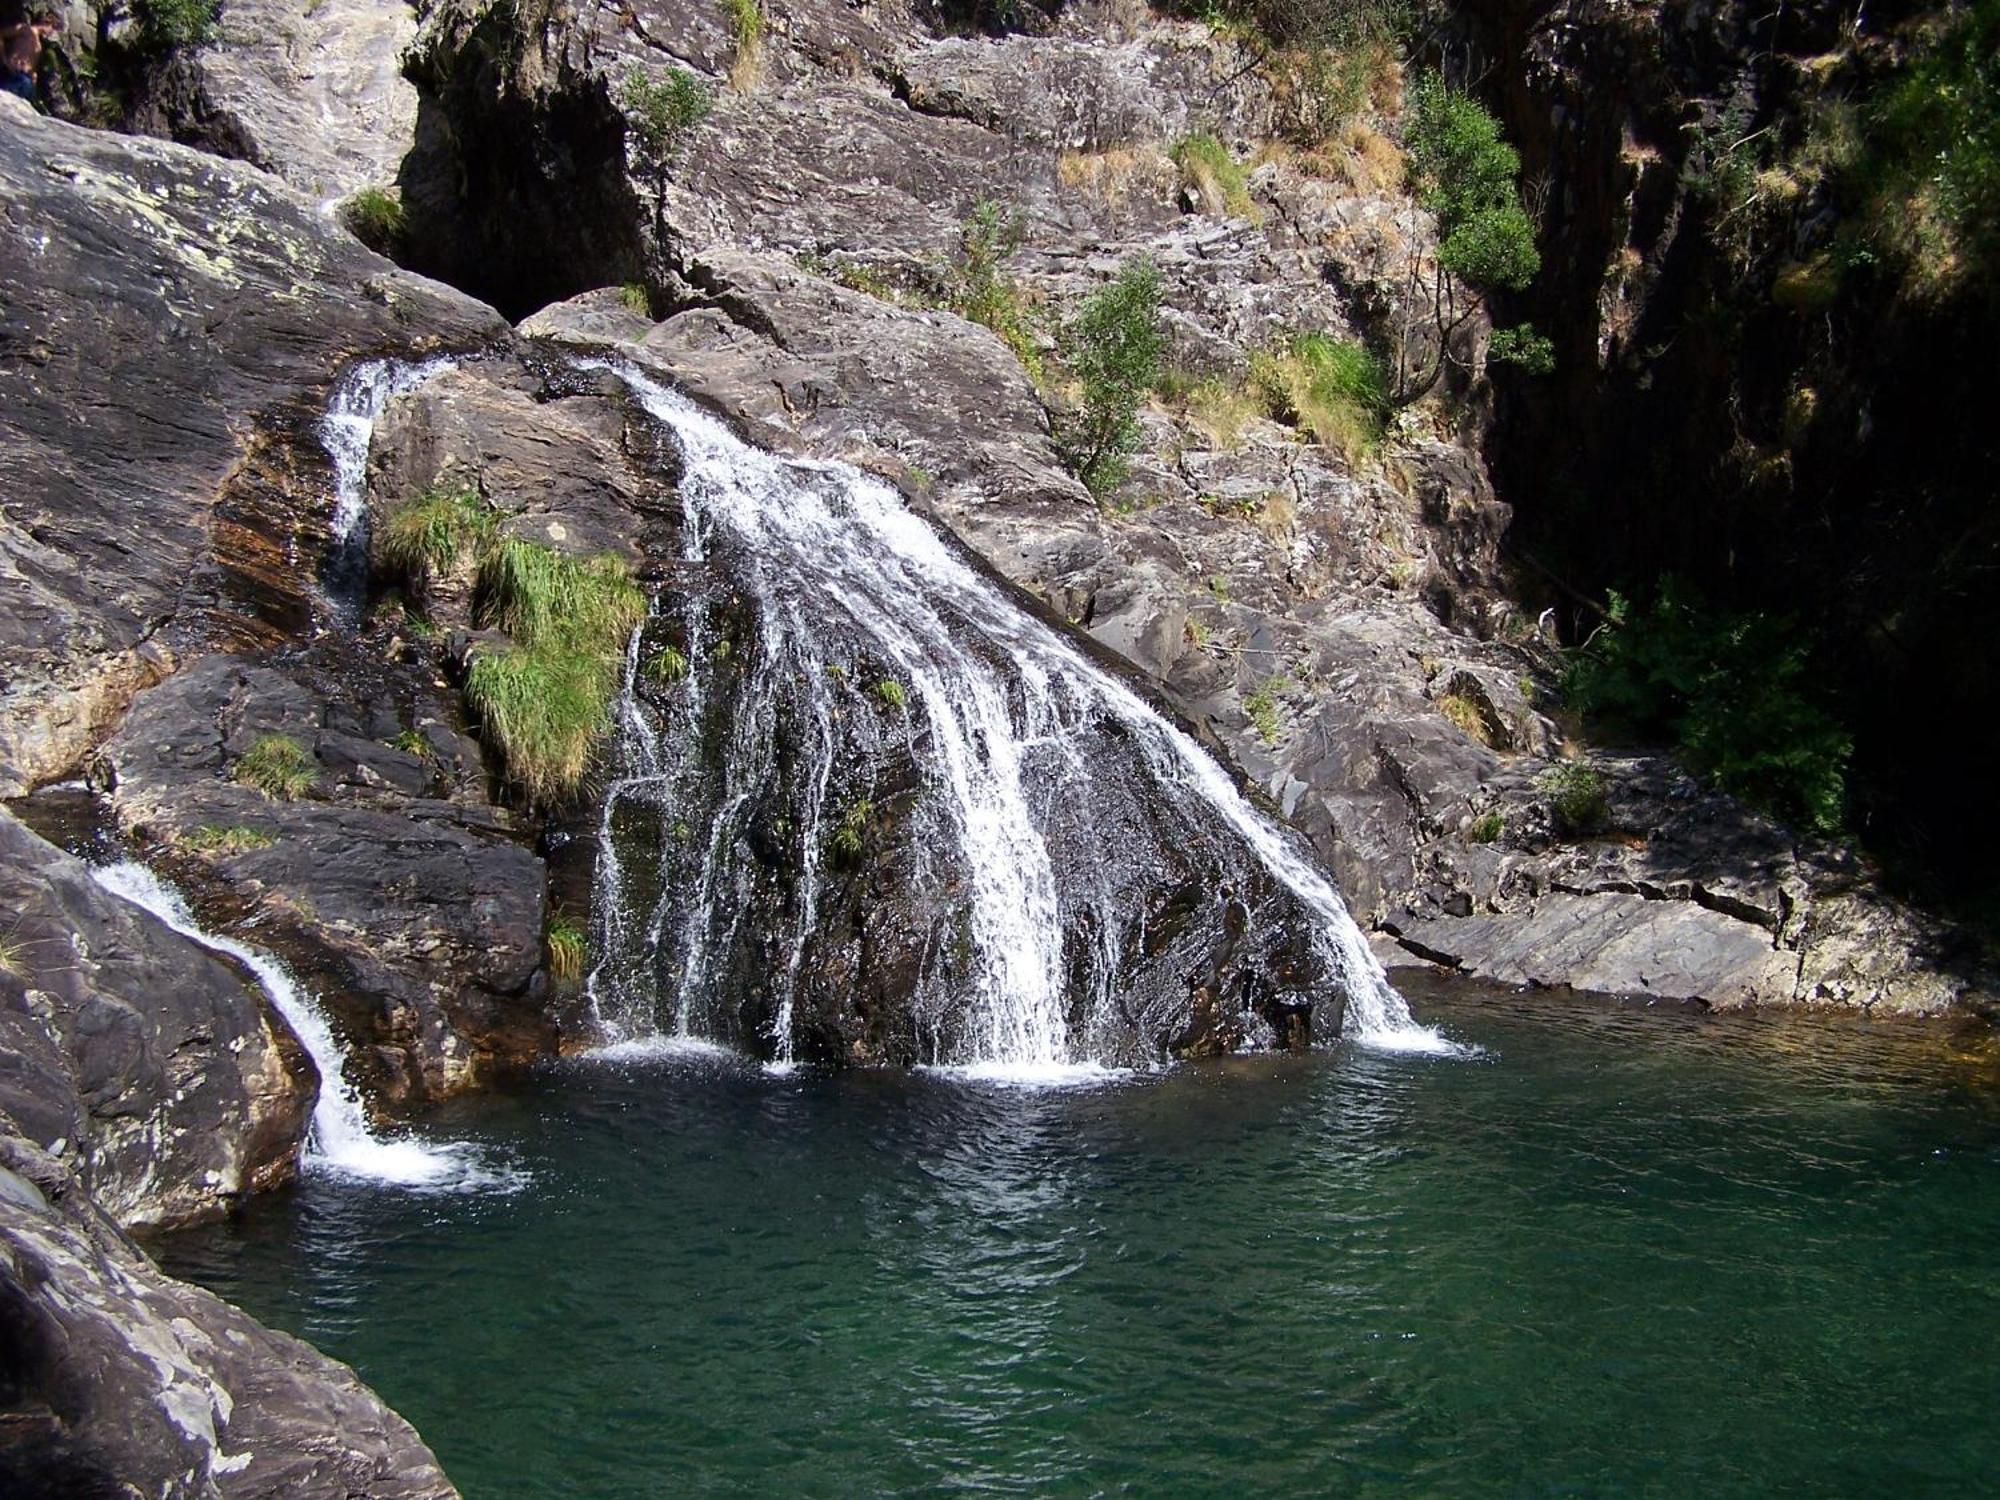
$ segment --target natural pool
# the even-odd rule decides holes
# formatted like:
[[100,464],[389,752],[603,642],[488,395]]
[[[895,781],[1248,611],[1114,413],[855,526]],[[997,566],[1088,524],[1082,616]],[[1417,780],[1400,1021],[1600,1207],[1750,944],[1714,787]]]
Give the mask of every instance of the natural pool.
[[1485,1049],[1474,1061],[1335,1051],[1188,1066],[1161,1077],[1041,1093],[921,1075],[772,1076],[722,1057],[579,1061],[426,1122],[508,1158],[529,1180],[518,1192],[420,1196],[313,1180],[231,1222],[157,1244],[163,1263],[350,1362],[419,1427],[470,1499],[804,1494],[1483,1495],[1965,1494],[1992,1484],[2000,1451],[2000,1054],[1986,1035],[1808,1019],[1750,1020],[1429,983],[1405,985],[1420,1016]]

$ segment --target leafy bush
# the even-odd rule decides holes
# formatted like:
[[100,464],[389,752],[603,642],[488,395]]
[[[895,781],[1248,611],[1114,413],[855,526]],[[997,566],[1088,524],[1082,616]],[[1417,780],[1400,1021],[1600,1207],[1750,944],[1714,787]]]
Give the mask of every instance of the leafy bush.
[[1184,185],[1198,194],[1203,201],[1232,216],[1258,221],[1262,218],[1249,194],[1246,175],[1227,147],[1213,134],[1202,133],[1185,136],[1172,147],[1170,156],[1182,174]]
[[498,519],[474,489],[434,489],[393,511],[381,542],[384,561],[415,583],[449,574],[468,549],[484,549],[493,539]]
[[1548,798],[1561,830],[1569,835],[1586,835],[1595,831],[1602,825],[1607,811],[1603,779],[1594,768],[1580,762],[1560,762],[1536,777],[1536,787]]
[[1827,833],[1838,828],[1844,815],[1845,775],[1852,739],[1817,703],[1808,644],[1788,620],[1761,614],[1737,614],[1711,609],[1694,592],[1667,578],[1650,605],[1636,612],[1622,596],[1612,595],[1609,623],[1573,655],[1565,684],[1570,699],[1583,713],[1614,731],[1673,742],[1691,765],[1720,787],[1795,823]]
[[560,984],[571,985],[581,979],[588,957],[587,934],[582,926],[566,914],[556,913],[550,916],[545,933],[547,965],[551,977]]
[[979,202],[962,227],[958,262],[944,271],[944,304],[952,311],[995,332],[1015,355],[1033,380],[1040,381],[1043,373],[1041,354],[1034,335],[1034,327],[1022,289],[1003,271],[1004,261],[1020,245],[1024,231],[1020,221],[992,199]]
[[1489,342],[1488,357],[1490,361],[1513,364],[1530,374],[1543,375],[1552,373],[1555,367],[1554,345],[1549,338],[1528,324],[1494,330]]
[[830,844],[836,856],[844,860],[851,860],[859,856],[864,846],[866,833],[873,814],[872,801],[864,797],[858,799],[848,807],[837,822],[830,838]]
[[671,67],[657,80],[637,71],[627,76],[619,98],[628,126],[628,144],[634,170],[647,181],[654,200],[656,233],[664,233],[665,193],[689,138],[713,108],[712,86],[685,68]]
[[1952,9],[1915,62],[1867,111],[1866,150],[1854,173],[1865,190],[1871,190],[1874,238],[1900,256],[1919,290],[1940,291],[2000,259],[2000,0],[1975,0]]
[[133,11],[137,21],[141,45],[149,50],[164,51],[172,48],[198,45],[214,39],[220,0],[135,0]]
[[1476,288],[1520,290],[1533,280],[1540,266],[1534,226],[1519,196],[1520,159],[1515,149],[1501,138],[1498,121],[1474,99],[1433,77],[1423,80],[1413,90],[1405,140],[1412,185],[1424,206],[1437,217],[1440,239],[1438,254],[1442,267]]
[[1137,259],[1127,262],[1115,280],[1086,298],[1076,316],[1064,329],[1062,345],[1066,361],[1080,384],[1079,402],[1059,423],[1058,442],[1068,462],[1094,496],[1101,498],[1116,488],[1130,472],[1128,457],[1137,447],[1141,433],[1136,413],[1156,379],[1167,340],[1159,318],[1160,281],[1150,261]]
[[1254,691],[1244,699],[1244,709],[1260,738],[1268,744],[1275,744],[1279,736],[1281,725],[1277,695],[1291,686],[1284,674],[1273,674],[1262,681]]
[[266,734],[257,739],[238,761],[232,772],[232,778],[261,792],[274,800],[295,800],[309,791],[317,779],[317,765],[312,755],[297,741],[283,734]]
[[390,255],[400,246],[406,232],[406,213],[400,197],[392,191],[381,187],[366,187],[354,193],[341,204],[339,212],[343,224],[365,245],[381,254]]
[[1323,444],[1352,458],[1364,455],[1380,438],[1389,404],[1388,377],[1376,357],[1361,344],[1317,332],[1296,334],[1283,349],[1254,356],[1250,376],[1270,415],[1310,433]]
[[903,710],[907,703],[907,693],[902,684],[894,679],[881,679],[873,685],[872,691],[884,706],[894,710]]

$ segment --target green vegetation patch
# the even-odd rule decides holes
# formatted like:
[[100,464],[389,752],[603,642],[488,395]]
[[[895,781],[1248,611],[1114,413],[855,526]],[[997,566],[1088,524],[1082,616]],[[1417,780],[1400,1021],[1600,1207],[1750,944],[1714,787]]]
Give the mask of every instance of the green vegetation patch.
[[1722,789],[1800,826],[1831,833],[1842,824],[1851,738],[1819,703],[1820,675],[1814,670],[1807,638],[1790,620],[1758,613],[1738,614],[1710,607],[1698,593],[1669,577],[1643,609],[1614,593],[1606,626],[1572,655],[1565,683],[1568,697],[1587,717],[1613,732],[1674,743],[1690,765]]
[[366,187],[354,193],[340,205],[339,214],[342,222],[363,244],[383,255],[391,254],[402,244],[407,228],[406,212],[400,197],[392,190],[380,187]]
[[1130,474],[1129,455],[1137,449],[1141,435],[1137,412],[1157,380],[1167,340],[1159,315],[1161,294],[1159,275],[1149,260],[1141,258],[1127,262],[1113,281],[1087,297],[1063,332],[1062,350],[1080,389],[1076,403],[1057,423],[1057,443],[1066,460],[1094,497],[1102,499]]
[[497,517],[474,489],[468,488],[435,489],[397,508],[390,516],[382,541],[383,560],[413,582],[432,581],[449,573],[468,550],[479,551],[490,545],[496,533]]
[[1279,349],[1264,352],[1252,358],[1251,381],[1269,415],[1312,435],[1318,442],[1353,459],[1371,452],[1382,436],[1390,403],[1388,377],[1379,359],[1361,344],[1320,333],[1300,333]]
[[873,814],[872,800],[862,797],[851,803],[836,823],[830,837],[830,846],[837,858],[844,860],[856,859],[862,851]]
[[552,802],[571,795],[582,783],[597,743],[608,730],[625,641],[646,615],[646,599],[623,560],[608,554],[580,561],[523,538],[503,538],[483,554],[478,579],[480,618],[512,635],[512,646],[478,651],[467,672],[466,695],[506,763],[509,776],[534,802]]
[[1607,810],[1603,778],[1594,768],[1584,763],[1565,761],[1552,766],[1536,778],[1535,787],[1547,798],[1562,832],[1572,836],[1581,836],[1596,832],[1603,824]]
[[550,916],[545,933],[545,944],[547,967],[551,977],[560,985],[573,985],[581,979],[587,962],[588,946],[587,934],[583,926],[566,914],[555,913]]
[[273,836],[261,830],[245,825],[202,824],[182,836],[178,842],[194,852],[234,854],[271,848],[275,841]]
[[1198,133],[1183,138],[1171,148],[1170,157],[1181,171],[1184,184],[1205,202],[1232,216],[1261,222],[1261,214],[1250,196],[1245,172],[1224,143],[1212,134]]
[[642,666],[642,674],[647,681],[659,686],[671,686],[685,680],[691,667],[686,654],[671,644],[650,655]]
[[267,734],[258,738],[238,761],[232,772],[232,778],[275,800],[291,801],[305,795],[317,781],[318,769],[315,759],[297,740],[282,734]]
[[1261,682],[1253,692],[1244,699],[1244,709],[1259,736],[1266,744],[1275,744],[1280,734],[1281,724],[1278,695],[1289,688],[1291,684],[1283,674],[1272,674]]
[[1520,159],[1516,150],[1501,137],[1498,121],[1470,96],[1433,77],[1420,81],[1412,91],[1404,141],[1412,186],[1423,205],[1437,217],[1440,238],[1438,257],[1444,269],[1475,287],[1517,290],[1528,286],[1540,268],[1534,225],[1519,194]]
[[137,21],[141,45],[148,50],[158,51],[194,46],[213,40],[216,34],[220,0],[135,0],[133,11]]
[[958,261],[944,272],[944,307],[993,331],[1013,352],[1031,378],[1039,383],[1045,374],[1033,316],[1022,288],[1004,272],[1004,262],[1019,246],[1024,232],[1021,221],[993,200],[981,200],[962,226]]

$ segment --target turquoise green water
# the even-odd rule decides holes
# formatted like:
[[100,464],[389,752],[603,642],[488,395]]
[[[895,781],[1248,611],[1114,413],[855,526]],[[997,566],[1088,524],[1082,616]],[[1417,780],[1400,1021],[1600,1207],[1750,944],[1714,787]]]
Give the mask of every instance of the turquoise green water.
[[430,1123],[504,1154],[530,1177],[522,1192],[422,1198],[311,1183],[234,1223],[165,1240],[166,1263],[353,1364],[420,1428],[469,1497],[859,1494],[1246,1495],[1967,1494],[1991,1489],[2000,1463],[2000,1067],[1984,1040],[1901,1028],[1750,1020],[1433,988],[1413,994],[1420,1015],[1487,1049],[1474,1062],[1334,1052],[1198,1066],[1111,1087],[1037,1094],[917,1076],[772,1077],[716,1059],[574,1064]]

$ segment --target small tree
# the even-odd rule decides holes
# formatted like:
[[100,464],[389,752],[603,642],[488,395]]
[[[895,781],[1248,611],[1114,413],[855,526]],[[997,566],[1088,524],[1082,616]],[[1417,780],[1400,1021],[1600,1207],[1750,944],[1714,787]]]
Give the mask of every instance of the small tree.
[[1411,184],[1420,203],[1435,216],[1439,236],[1430,290],[1437,330],[1437,352],[1429,370],[1420,375],[1408,365],[1409,320],[1422,278],[1418,257],[1412,252],[1404,337],[1398,351],[1397,398],[1405,404],[1427,394],[1443,373],[1452,336],[1484,305],[1485,294],[1493,289],[1522,290],[1541,268],[1534,223],[1520,199],[1518,152],[1501,137],[1498,122],[1475,99],[1430,77],[1413,90],[1405,142]]
[[1093,495],[1100,498],[1116,488],[1130,472],[1127,456],[1137,448],[1140,434],[1137,411],[1157,379],[1167,340],[1159,318],[1160,280],[1151,262],[1142,258],[1125,263],[1116,279],[1086,298],[1075,318],[1063,329],[1063,356],[1081,385],[1077,407],[1061,421],[1057,437],[1065,458]]
[[645,179],[654,201],[656,238],[665,239],[665,192],[687,141],[712,108],[712,86],[688,70],[674,66],[658,82],[637,71],[628,76],[620,98],[628,125],[628,146],[634,170]]

